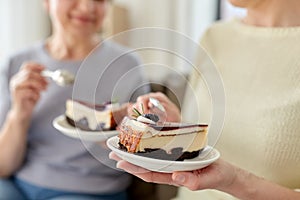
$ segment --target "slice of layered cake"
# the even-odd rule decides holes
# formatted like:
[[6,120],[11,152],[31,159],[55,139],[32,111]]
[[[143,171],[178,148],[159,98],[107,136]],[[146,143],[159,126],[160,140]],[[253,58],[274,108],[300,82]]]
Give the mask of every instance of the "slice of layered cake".
[[107,103],[94,105],[86,102],[78,101],[70,99],[66,101],[66,109],[65,113],[68,123],[75,127],[88,131],[97,131],[114,130],[118,124],[122,121],[123,117],[127,115],[127,104],[121,105],[117,103]]
[[207,144],[207,133],[208,125],[204,124],[193,124],[171,123],[166,122],[164,123],[159,123],[152,120],[158,117],[150,117],[146,116],[144,117],[139,117],[136,119],[132,119],[128,117],[124,118],[120,126],[119,143],[120,148],[128,152],[137,154],[143,156],[160,159],[181,161],[185,159],[191,159],[197,157]]

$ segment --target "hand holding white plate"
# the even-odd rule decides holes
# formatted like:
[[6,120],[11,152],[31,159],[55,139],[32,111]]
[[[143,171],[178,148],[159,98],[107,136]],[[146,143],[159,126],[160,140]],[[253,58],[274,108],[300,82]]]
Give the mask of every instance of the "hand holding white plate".
[[64,115],[62,115],[54,119],[53,124],[54,127],[62,133],[67,136],[78,139],[86,141],[97,142],[104,141],[113,136],[118,135],[118,131],[117,130],[107,131],[85,131],[75,127],[69,124],[66,119]]
[[172,161],[156,159],[133,154],[134,153],[129,153],[123,150],[119,149],[119,138],[116,136],[107,139],[107,146],[115,153],[121,158],[133,164],[144,168],[153,171],[170,173],[176,171],[189,171],[203,168],[209,165],[215,161],[220,157],[220,153],[215,149],[209,146],[208,146],[200,153],[198,157],[192,159],[188,159],[183,161]]

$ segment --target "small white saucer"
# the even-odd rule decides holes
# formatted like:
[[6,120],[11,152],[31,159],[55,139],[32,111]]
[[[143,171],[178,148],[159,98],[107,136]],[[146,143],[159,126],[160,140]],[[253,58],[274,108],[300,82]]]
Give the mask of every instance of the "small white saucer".
[[61,115],[53,120],[53,126],[62,133],[67,136],[78,139],[86,141],[97,142],[104,141],[108,139],[110,137],[118,135],[118,131],[117,130],[107,131],[85,131],[75,127],[69,124],[66,119],[64,115]]
[[106,143],[109,148],[114,152],[121,158],[133,164],[144,168],[153,171],[169,173],[176,171],[189,171],[203,168],[211,164],[215,161],[220,157],[220,153],[215,149],[210,146],[205,147],[205,149],[195,158],[191,159],[187,159],[183,161],[171,161],[151,158],[145,157],[131,153],[129,153],[123,150],[119,149],[119,137],[115,136],[108,139]]

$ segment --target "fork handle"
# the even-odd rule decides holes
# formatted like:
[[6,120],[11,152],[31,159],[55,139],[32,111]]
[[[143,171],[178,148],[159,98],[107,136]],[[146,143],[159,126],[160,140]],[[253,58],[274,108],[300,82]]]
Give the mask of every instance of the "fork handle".
[[43,70],[41,74],[41,75],[45,77],[49,77],[52,78],[54,74],[55,73],[49,70]]

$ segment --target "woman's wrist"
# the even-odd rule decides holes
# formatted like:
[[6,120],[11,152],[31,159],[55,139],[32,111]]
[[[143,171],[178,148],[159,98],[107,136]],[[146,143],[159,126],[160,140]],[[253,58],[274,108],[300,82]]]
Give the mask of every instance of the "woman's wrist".
[[257,189],[256,186],[258,181],[259,183],[260,179],[260,178],[247,171],[244,170],[237,167],[235,167],[235,176],[232,182],[221,189],[221,190],[234,196],[245,200],[255,199],[255,194],[257,193]]
[[25,129],[27,130],[28,126],[29,127],[31,120],[31,116],[27,116],[26,114],[26,116],[21,113],[17,112],[17,111],[13,109],[9,111],[7,117],[8,122],[15,126],[15,127],[19,127],[23,129]]

